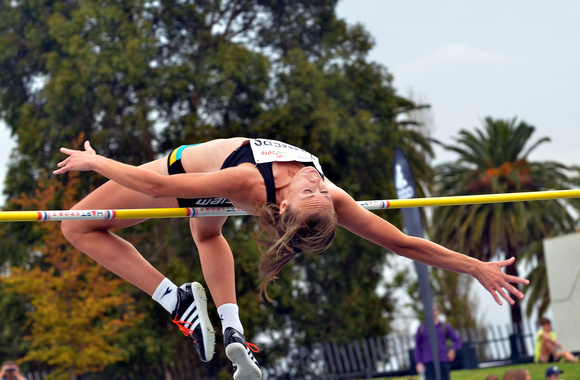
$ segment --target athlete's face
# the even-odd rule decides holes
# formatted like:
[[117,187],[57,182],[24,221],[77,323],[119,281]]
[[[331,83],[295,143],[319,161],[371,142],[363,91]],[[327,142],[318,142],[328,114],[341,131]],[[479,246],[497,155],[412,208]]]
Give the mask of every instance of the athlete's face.
[[333,204],[327,186],[318,171],[312,167],[306,166],[298,171],[289,185],[287,198],[280,203],[280,213],[284,213],[287,207],[291,205],[295,210],[308,211],[313,211],[317,210],[324,211],[333,211]]

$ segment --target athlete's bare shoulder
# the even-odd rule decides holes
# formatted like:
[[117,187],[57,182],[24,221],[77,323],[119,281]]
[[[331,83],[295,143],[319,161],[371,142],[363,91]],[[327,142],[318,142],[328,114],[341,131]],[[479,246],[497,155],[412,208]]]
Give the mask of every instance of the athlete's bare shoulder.
[[223,170],[219,173],[224,175],[222,183],[228,183],[229,194],[225,197],[232,201],[236,207],[242,208],[249,213],[254,213],[256,205],[261,205],[265,204],[267,200],[265,184],[263,178],[255,165],[246,163]]

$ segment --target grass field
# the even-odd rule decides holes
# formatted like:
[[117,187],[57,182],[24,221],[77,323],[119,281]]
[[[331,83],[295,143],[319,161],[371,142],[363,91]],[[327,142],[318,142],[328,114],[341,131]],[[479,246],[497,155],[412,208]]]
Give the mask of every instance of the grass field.
[[[501,379],[503,375],[508,369],[519,368],[525,368],[529,370],[532,380],[545,380],[545,369],[550,366],[547,364],[541,364],[527,363],[525,364],[491,368],[454,371],[451,372],[451,380],[484,380],[488,375],[493,374],[497,375]],[[560,377],[561,380],[580,380],[580,364],[564,363],[558,363],[557,366],[565,372]],[[417,380],[418,376],[407,377],[394,378],[391,380],[406,380],[413,379]]]

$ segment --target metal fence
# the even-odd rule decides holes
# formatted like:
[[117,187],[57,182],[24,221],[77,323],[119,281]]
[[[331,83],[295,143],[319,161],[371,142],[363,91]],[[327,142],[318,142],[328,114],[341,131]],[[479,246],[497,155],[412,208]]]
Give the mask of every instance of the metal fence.
[[[328,342],[294,350],[274,365],[263,368],[265,380],[300,380],[367,379],[381,377],[405,376],[414,374],[415,363],[413,357],[414,337],[409,335],[390,334],[384,336],[370,337],[343,344]],[[532,361],[535,332],[527,322],[522,331],[515,331],[512,326],[492,326],[475,329],[456,329],[463,341],[463,345],[452,365],[452,369],[466,369],[498,366]],[[190,358],[168,365],[133,369],[130,375],[120,376],[111,371],[87,374],[77,377],[77,380],[131,380],[136,379],[207,380],[218,380],[218,369],[215,363],[202,363],[198,360]],[[51,377],[45,372],[31,372],[23,375],[29,380],[45,380]]]
[[482,365],[488,365],[495,362],[500,362],[508,360],[515,364],[516,363],[527,362],[533,359],[534,344],[536,331],[532,327],[529,322],[523,324],[523,328],[521,332],[513,328],[515,327],[510,325],[502,326],[492,326],[476,329],[457,329],[463,342],[467,343],[475,350],[478,362]]
[[[303,349],[273,366],[265,368],[264,379],[296,380],[331,379],[362,379],[414,375],[415,365],[413,355],[414,337],[390,334],[385,336],[368,338],[341,345],[330,342]],[[452,369],[468,369],[528,362],[532,361],[535,332],[528,323],[524,325],[523,331],[516,331],[512,326],[493,326],[476,329],[457,329],[463,341],[462,349],[457,353],[457,358],[452,365]]]

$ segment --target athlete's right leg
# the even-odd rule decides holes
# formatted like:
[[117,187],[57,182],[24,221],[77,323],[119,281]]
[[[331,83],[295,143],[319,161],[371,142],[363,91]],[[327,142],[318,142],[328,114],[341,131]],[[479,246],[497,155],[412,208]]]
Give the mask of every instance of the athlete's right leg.
[[[171,313],[184,334],[192,338],[202,360],[207,361],[213,356],[215,341],[215,333],[207,315],[207,299],[203,287],[196,282],[184,284],[179,288],[151,265],[137,250],[133,245],[110,231],[112,229],[120,229],[140,223],[144,220],[120,220],[90,221],[66,221],[62,223],[61,228],[64,235],[70,243],[104,267],[144,291]],[[174,198],[163,198],[155,199],[121,186],[110,180],[97,189],[76,205],[72,209],[116,209],[141,208],[178,207]],[[144,166],[163,173],[163,162],[154,162]]]
[[[144,220],[127,220],[63,221],[61,225],[62,232],[68,241],[81,251],[109,270],[136,286],[152,296],[164,276],[145,260],[132,244],[110,231],[110,229],[122,229],[139,223]],[[171,199],[157,201],[147,196],[123,187],[112,181],[109,181],[97,189],[72,208],[77,210],[92,209],[144,208],[155,207],[170,207]]]

